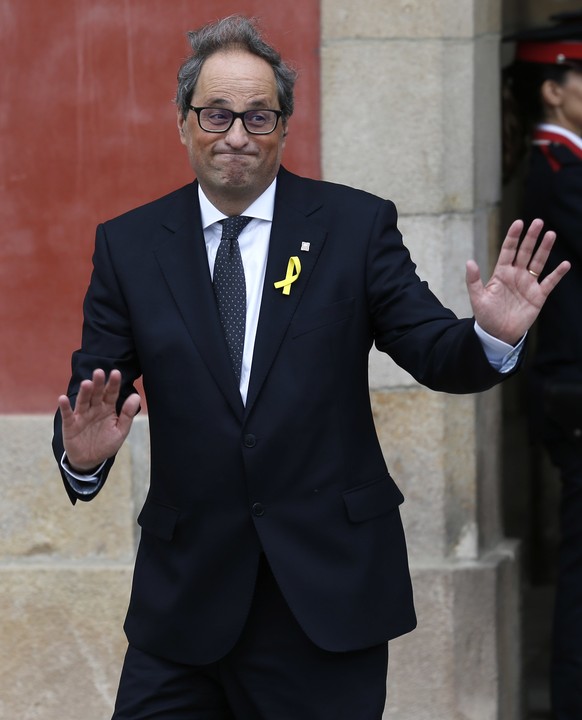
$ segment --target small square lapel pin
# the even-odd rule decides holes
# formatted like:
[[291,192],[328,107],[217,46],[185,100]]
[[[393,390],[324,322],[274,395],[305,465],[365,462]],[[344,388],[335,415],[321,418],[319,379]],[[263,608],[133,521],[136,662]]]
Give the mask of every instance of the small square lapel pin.
[[308,252],[309,252],[310,248],[310,243],[308,242],[302,242],[301,245],[301,251]]

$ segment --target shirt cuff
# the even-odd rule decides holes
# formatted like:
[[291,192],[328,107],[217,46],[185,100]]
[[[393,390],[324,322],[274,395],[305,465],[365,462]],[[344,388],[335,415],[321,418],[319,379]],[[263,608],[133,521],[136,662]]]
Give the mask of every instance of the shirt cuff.
[[527,332],[521,339],[515,347],[492,336],[482,329],[475,320],[474,327],[475,331],[481,343],[487,359],[492,367],[499,372],[504,374],[509,372],[514,369],[521,355]]
[[84,474],[73,471],[70,466],[65,451],[60,461],[60,465],[65,474],[70,485],[78,494],[91,494],[100,481],[100,474],[106,463],[106,460],[98,467],[96,471],[90,474]]

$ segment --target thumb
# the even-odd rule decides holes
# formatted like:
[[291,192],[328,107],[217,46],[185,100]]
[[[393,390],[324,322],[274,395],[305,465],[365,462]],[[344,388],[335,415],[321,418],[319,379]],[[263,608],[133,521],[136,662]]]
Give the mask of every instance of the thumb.
[[466,264],[466,269],[465,280],[468,291],[471,298],[479,294],[482,290],[483,286],[478,265],[474,260],[468,260]]
[[125,436],[126,436],[130,429],[134,418],[140,409],[141,400],[140,397],[137,393],[133,393],[132,395],[128,396],[124,402],[119,414],[118,421],[118,427],[120,432]]
[[71,422],[73,417],[73,410],[71,406],[70,401],[67,395],[61,395],[58,399],[58,406],[60,411],[63,424]]

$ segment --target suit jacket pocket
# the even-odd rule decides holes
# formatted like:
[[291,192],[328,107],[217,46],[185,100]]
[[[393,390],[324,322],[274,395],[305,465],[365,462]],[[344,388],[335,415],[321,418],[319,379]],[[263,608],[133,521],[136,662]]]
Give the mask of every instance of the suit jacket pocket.
[[148,498],[145,503],[137,519],[138,524],[142,527],[142,529],[159,538],[166,541],[172,541],[179,514],[178,510],[172,507],[160,504]]
[[358,486],[343,492],[343,497],[349,519],[353,522],[361,522],[387,513],[399,506],[405,498],[389,474],[378,479]]
[[306,314],[296,316],[291,325],[291,333],[292,337],[296,337],[302,334],[307,333],[320,327],[344,320],[352,316],[354,309],[355,299],[350,297]]

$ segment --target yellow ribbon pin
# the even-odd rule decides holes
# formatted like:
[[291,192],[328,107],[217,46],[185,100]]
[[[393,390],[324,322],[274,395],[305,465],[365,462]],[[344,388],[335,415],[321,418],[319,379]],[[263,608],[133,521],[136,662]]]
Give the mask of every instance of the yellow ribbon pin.
[[301,264],[298,256],[293,256],[289,258],[285,279],[273,283],[276,290],[282,288],[282,292],[285,296],[290,294],[291,284],[297,280],[301,271]]

